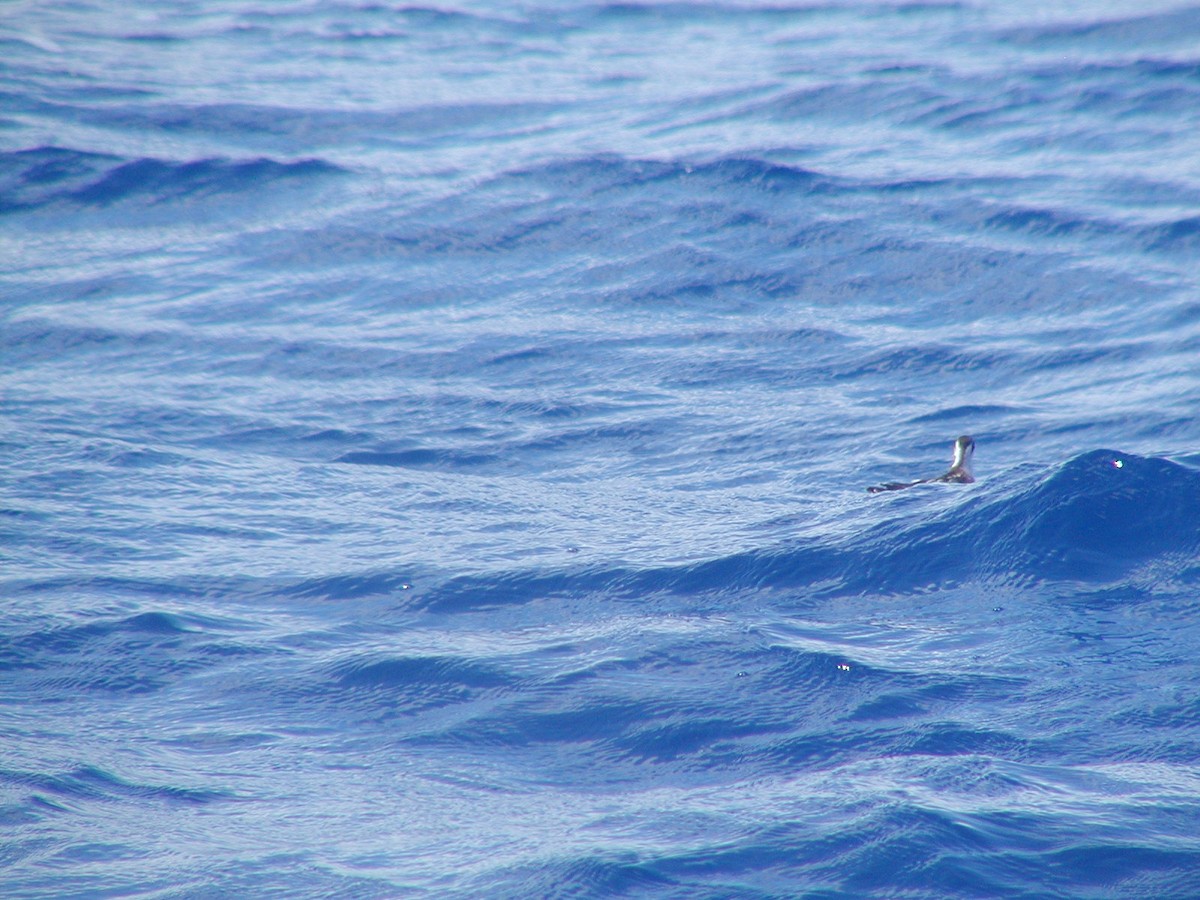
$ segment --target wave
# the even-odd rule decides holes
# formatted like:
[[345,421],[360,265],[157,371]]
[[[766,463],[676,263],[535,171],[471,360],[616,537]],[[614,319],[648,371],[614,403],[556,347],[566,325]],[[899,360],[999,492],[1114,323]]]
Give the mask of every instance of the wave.
[[1200,217],[1188,216],[1143,229],[1144,243],[1147,249],[1154,251],[1185,253],[1192,256],[1200,247]]
[[41,798],[44,804],[61,809],[60,804],[88,803],[97,801],[143,803],[156,801],[170,803],[205,804],[234,798],[233,792],[216,789],[199,789],[186,787],[140,783],[128,780],[97,766],[82,766],[57,774],[30,773],[13,770],[0,770],[0,783],[6,783],[33,790],[55,799]]
[[1065,45],[1097,45],[1124,48],[1132,46],[1143,47],[1157,43],[1194,45],[1195,40],[1200,37],[1200,11],[1193,7],[1164,12],[1114,17],[1090,22],[1066,20],[1042,25],[1013,27],[997,32],[996,39],[1018,45],[1055,49]]
[[90,325],[31,318],[9,322],[0,334],[0,348],[3,352],[5,366],[16,366],[20,364],[34,364],[49,359],[60,358],[66,354],[79,355],[110,352],[124,365],[129,355],[167,352],[180,343],[177,337],[165,332],[131,333]]
[[315,159],[281,162],[266,158],[243,160],[213,158],[181,162],[150,158],[127,159],[48,146],[9,153],[0,160],[0,214],[49,207],[103,207],[130,201],[151,205],[199,197],[241,193],[289,180],[303,180],[344,172],[340,167]]
[[72,110],[72,114],[97,127],[128,129],[134,132],[209,135],[236,135],[239,142],[284,151],[299,147],[312,149],[339,146],[352,139],[376,142],[385,134],[391,142],[435,142],[446,138],[486,135],[492,138],[539,123],[544,117],[560,110],[559,104],[543,102],[500,102],[435,103],[376,110],[297,108],[240,103],[203,104],[192,106],[147,103],[125,106]]
[[492,664],[481,659],[450,655],[394,655],[375,653],[357,653],[324,667],[316,682],[307,682],[299,693],[299,699],[324,703],[332,701],[347,706],[375,708],[382,702],[404,716],[411,716],[424,709],[441,707],[511,693],[521,683],[500,664]]
[[[228,624],[206,616],[146,608],[132,615],[101,618],[83,625],[57,618],[41,618],[12,627],[0,640],[0,671],[7,671],[10,687],[32,692],[47,702],[66,702],[86,692],[121,697],[152,694],[177,682],[181,677],[214,667],[234,657],[257,655],[257,651],[230,637]],[[75,585],[77,589],[127,591],[130,598],[167,589],[160,585],[100,579],[68,579],[57,582],[7,586],[11,591],[41,591]],[[172,584],[168,588],[177,595],[187,591],[183,586]]]
[[933,485],[863,502],[881,504],[882,520],[843,542],[806,541],[777,548],[754,550],[689,565],[668,568],[600,567],[574,571],[520,572],[455,578],[412,595],[410,604],[441,612],[519,604],[548,597],[599,594],[613,599],[642,600],[661,594],[753,596],[758,590],[783,590],[807,599],[867,595],[886,596],[973,583],[1025,585],[1033,583],[1069,583],[1079,586],[1129,585],[1133,597],[1141,575],[1151,582],[1199,578],[1200,535],[1194,530],[1194,510],[1200,502],[1200,471],[1166,459],[1096,449],[1076,457],[1039,479],[1004,487],[997,476],[968,488]]
[[[818,578],[833,585],[822,592],[888,594],[968,581],[1028,582],[1120,583],[1151,567],[1157,577],[1187,574],[1200,547],[1200,535],[1194,530],[1194,510],[1200,501],[1200,472],[1169,460],[1097,449],[1071,459],[1035,483],[1004,488],[995,477],[966,491],[962,499],[926,518],[916,506],[925,498],[900,495],[889,499],[908,514],[881,522],[840,549],[784,551],[779,557],[749,560],[742,577],[769,584],[781,577],[789,584],[815,561]],[[693,582],[711,567],[718,572],[731,566],[728,560],[702,565],[690,573]],[[986,497],[990,490],[1002,494],[994,500]]]
[[[784,604],[797,605],[835,597],[892,596],[977,584],[997,586],[1065,585],[1062,595],[1092,598],[1114,590],[1116,596],[1135,601],[1153,587],[1200,581],[1200,535],[1194,530],[1194,511],[1200,503],[1200,470],[1168,459],[1100,449],[1081,454],[1048,471],[1026,467],[963,487],[931,485],[893,494],[862,497],[856,516],[862,528],[848,536],[798,538],[779,546],[751,550],[689,564],[663,567],[588,563],[556,569],[516,569],[464,575],[410,568],[284,581],[194,579],[190,591],[198,596],[275,597],[319,603],[388,598],[395,610],[451,613],[519,605],[551,599],[605,598],[606,602],[632,602],[647,610],[661,600],[676,605],[678,596],[736,598],[754,602],[760,591],[775,592]],[[134,583],[124,589],[134,595],[167,588]],[[54,584],[38,584],[36,590],[56,589]],[[115,582],[106,591],[123,589]]]

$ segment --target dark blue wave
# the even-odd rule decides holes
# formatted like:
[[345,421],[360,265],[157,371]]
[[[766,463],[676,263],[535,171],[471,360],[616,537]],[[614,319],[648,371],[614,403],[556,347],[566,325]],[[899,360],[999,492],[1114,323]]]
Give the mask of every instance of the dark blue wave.
[[501,460],[496,455],[465,452],[453,449],[417,448],[397,451],[353,451],[337,457],[334,461],[344,463],[406,468],[424,468],[458,470],[484,466],[492,466]]
[[283,162],[262,158],[241,161],[218,158],[179,162],[148,158],[129,160],[49,146],[10,153],[0,160],[0,214],[54,206],[101,207],[131,200],[150,205],[191,198],[232,194],[259,189],[288,180],[308,180],[342,172],[341,168],[317,159]]
[[1200,246],[1200,216],[1188,216],[1143,229],[1142,233],[1147,249],[1155,251],[1193,254]]
[[3,358],[0,366],[13,367],[53,359],[107,354],[121,358],[123,366],[129,354],[151,354],[170,351],[172,347],[178,348],[181,344],[177,337],[165,332],[133,333],[103,327],[67,322],[30,318],[6,323],[0,330],[0,348]]
[[760,589],[817,588],[816,596],[892,595],[931,586],[975,583],[1075,582],[1094,585],[1119,584],[1143,570],[1163,576],[1187,574],[1200,547],[1200,538],[1190,526],[1200,493],[1200,471],[1168,460],[1099,450],[1075,458],[1045,475],[1025,474],[1019,483],[1004,485],[994,476],[971,488],[931,486],[892,496],[863,499],[878,508],[884,519],[841,546],[800,542],[769,550],[750,551],[682,567],[642,569],[604,567],[444,578],[406,571],[369,573],[303,581],[284,586],[259,585],[197,586],[196,591],[268,592],[331,601],[387,595],[403,607],[449,612],[526,603],[547,597],[600,594],[615,598],[643,598],[663,593],[699,595]]
[[[382,711],[408,717],[428,709],[446,708],[508,693],[519,685],[519,681],[501,668],[475,659],[447,656],[387,656],[379,654],[368,654],[341,660],[329,668],[329,686],[307,685],[312,693],[301,698],[307,702],[326,703],[332,701],[342,707],[343,715],[355,708],[363,709],[368,716]],[[488,740],[497,741],[498,735],[492,734]]]
[[[0,670],[8,671],[26,690],[35,691],[46,701],[62,702],[87,693],[128,696],[152,693],[169,687],[188,675],[218,665],[235,656],[254,655],[256,651],[229,637],[227,629],[206,617],[182,616],[153,609],[123,617],[99,619],[88,624],[40,623],[0,635]],[[153,585],[124,585],[122,589],[153,591]],[[103,582],[89,580],[87,590],[96,590]],[[35,586],[40,593],[50,587],[43,584]],[[32,585],[24,585],[25,591],[36,588]]]
[[192,106],[147,103],[70,111],[72,115],[97,126],[127,128],[149,133],[227,135],[236,134],[244,142],[282,152],[312,153],[314,149],[337,144],[354,135],[367,139],[385,132],[391,140],[431,142],[476,134],[513,131],[532,126],[558,107],[548,103],[489,102],[432,104],[375,111],[356,110],[296,109],[239,103],[208,104]]
[[93,766],[83,766],[58,774],[47,774],[0,770],[0,782],[16,785],[48,795],[57,801],[70,804],[95,801],[115,802],[119,801],[180,803],[201,805],[235,798],[233,792],[221,789],[199,789],[165,785],[147,784],[130,781],[104,769]]
[[[696,594],[806,588],[806,596],[891,595],[966,582],[1022,585],[1039,582],[1067,582],[1093,585],[1120,584],[1143,570],[1162,578],[1187,572],[1200,552],[1200,535],[1192,525],[1200,494],[1200,471],[1166,460],[1099,449],[1073,459],[1039,479],[1026,478],[1023,484],[1003,485],[995,479],[968,489],[934,485],[886,498],[874,498],[886,519],[841,546],[815,542],[747,552],[678,568],[630,570],[600,569],[458,578],[412,597],[411,603],[440,612],[519,604],[550,596],[597,593],[611,597],[642,598],[661,593]],[[922,511],[918,503],[951,497],[961,491],[961,498],[946,511]],[[894,518],[895,504],[905,511]]]
[[1082,22],[1068,20],[1006,29],[997,35],[998,39],[1021,45],[1042,46],[1055,48],[1065,45],[1112,45],[1124,47],[1132,45],[1143,47],[1157,43],[1170,45],[1200,38],[1200,10],[1185,6],[1175,10],[1112,17]]
[[1127,234],[1129,230],[1126,226],[1100,221],[1061,210],[1013,208],[991,215],[985,221],[985,227],[1004,229],[1034,235],[1057,237],[1088,235],[1111,237]]
[[[467,894],[514,897],[553,897],[670,896],[679,889],[681,882],[648,863],[636,862],[631,858],[615,859],[567,857],[537,865],[519,865],[501,869],[471,880]],[[740,891],[735,895],[741,900],[749,900],[756,895]]]

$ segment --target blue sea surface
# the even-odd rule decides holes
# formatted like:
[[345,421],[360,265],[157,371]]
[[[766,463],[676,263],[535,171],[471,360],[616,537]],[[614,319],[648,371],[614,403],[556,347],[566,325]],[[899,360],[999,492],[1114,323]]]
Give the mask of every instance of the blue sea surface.
[[[1200,5],[1175,2],[936,0],[525,2],[5,0],[0,10],[0,888],[3,898],[433,897],[862,898],[1199,898],[1200,878]],[[958,434],[976,437],[975,481],[869,495],[865,487],[943,473]]]

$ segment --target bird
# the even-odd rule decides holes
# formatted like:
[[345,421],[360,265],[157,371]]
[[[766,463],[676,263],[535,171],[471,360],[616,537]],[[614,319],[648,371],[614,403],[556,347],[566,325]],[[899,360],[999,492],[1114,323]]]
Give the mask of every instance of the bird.
[[877,493],[905,489],[919,484],[938,483],[973,483],[975,479],[970,469],[970,463],[975,447],[975,440],[969,435],[962,435],[954,442],[954,454],[951,468],[941,476],[908,482],[891,482],[866,488],[869,493]]

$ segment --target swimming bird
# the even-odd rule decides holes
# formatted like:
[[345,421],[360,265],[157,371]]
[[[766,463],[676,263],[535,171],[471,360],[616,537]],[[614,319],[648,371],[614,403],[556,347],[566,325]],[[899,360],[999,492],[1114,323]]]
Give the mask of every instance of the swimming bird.
[[905,489],[919,484],[936,483],[971,483],[975,481],[970,469],[970,463],[975,447],[975,440],[967,434],[957,438],[954,444],[954,454],[951,467],[946,473],[934,478],[922,479],[910,482],[892,482],[866,488],[869,493],[876,493]]

